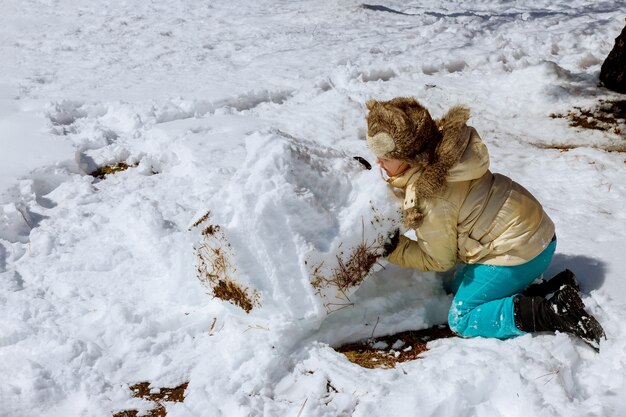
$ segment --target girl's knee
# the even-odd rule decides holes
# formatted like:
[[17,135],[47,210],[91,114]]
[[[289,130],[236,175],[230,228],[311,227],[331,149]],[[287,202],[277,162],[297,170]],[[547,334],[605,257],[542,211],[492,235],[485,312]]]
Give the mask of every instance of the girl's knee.
[[451,330],[457,335],[464,336],[465,329],[467,328],[467,312],[460,308],[460,304],[456,303],[453,303],[449,311],[448,318],[448,324]]

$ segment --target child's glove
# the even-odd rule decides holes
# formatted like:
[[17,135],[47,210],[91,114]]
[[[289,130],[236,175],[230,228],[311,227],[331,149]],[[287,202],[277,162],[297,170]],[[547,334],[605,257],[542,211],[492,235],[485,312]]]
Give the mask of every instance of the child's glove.
[[394,251],[397,246],[399,242],[399,237],[400,233],[399,229],[396,229],[393,235],[389,236],[386,242],[384,243],[382,256],[387,257]]

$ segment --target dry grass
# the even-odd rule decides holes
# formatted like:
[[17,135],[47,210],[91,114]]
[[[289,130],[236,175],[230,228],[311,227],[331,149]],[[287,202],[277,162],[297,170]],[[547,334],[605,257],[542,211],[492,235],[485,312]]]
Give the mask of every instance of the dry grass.
[[221,229],[219,225],[210,225],[208,226],[202,230],[202,235],[206,237],[207,236],[212,236],[219,232],[220,232]]
[[[174,388],[161,388],[152,393],[151,391],[149,382],[142,382],[129,387],[132,392],[134,398],[141,398],[155,403],[155,408],[151,409],[145,416],[150,417],[165,417],[167,413],[164,402],[184,402],[184,393],[188,385],[188,381]],[[113,417],[138,417],[138,410],[125,410],[113,414]]]
[[244,288],[232,281],[228,280],[219,280],[216,285],[213,286],[213,292],[215,297],[232,303],[240,307],[248,313],[255,307],[255,303],[258,299],[258,295],[251,297],[248,294],[248,289]]
[[337,266],[325,273],[323,263],[316,265],[311,272],[311,285],[321,294],[322,290],[326,288],[336,288],[338,292],[341,303],[326,303],[325,306],[329,313],[345,307],[353,305],[347,294],[347,290],[360,285],[370,272],[372,268],[382,256],[383,245],[386,238],[384,235],[380,235],[373,243],[366,243],[363,237],[361,242],[355,247],[351,249],[348,255],[344,257],[344,251],[336,256]]
[[376,253],[375,248],[361,243],[351,251],[346,260],[342,259],[341,254],[336,257],[338,266],[332,269],[329,278],[321,274],[321,264],[314,270],[312,284],[317,289],[325,288],[332,285],[342,291],[360,285],[371,269],[381,256],[380,253]]
[[208,220],[211,214],[211,211],[209,210],[195,222],[193,224],[189,229],[190,230],[198,226]]
[[551,114],[550,117],[555,118],[563,118],[569,120],[570,126],[575,127],[604,131],[610,131],[621,136],[625,134],[624,130],[626,115],[626,100],[600,100],[598,104],[595,108],[587,109],[580,107],[576,107],[567,114]]
[[[398,363],[418,359],[419,355],[427,350],[427,343],[430,341],[443,338],[453,337],[454,335],[447,325],[442,325],[423,330],[402,332],[397,334],[374,338],[369,339],[365,341],[349,344],[336,348],[337,351],[343,354],[352,362],[366,368],[393,368]],[[373,347],[384,343],[387,347],[383,348]],[[401,345],[393,349],[393,345],[400,341]]]
[[98,168],[94,171],[89,174],[96,178],[100,179],[104,179],[106,175],[115,174],[126,170],[132,167],[137,167],[138,165],[137,163],[129,165],[123,162],[119,162],[113,165],[102,166]]
[[[605,151],[610,152],[626,153],[626,143],[623,144],[599,145],[588,146],[589,148],[598,149]],[[551,149],[558,150],[562,152],[566,152],[570,150],[579,148],[584,146],[582,145],[561,145],[539,144],[533,144],[537,147],[543,149]]]
[[[336,256],[336,266],[329,268],[322,262],[318,264],[314,263],[310,271],[311,285],[317,290],[317,294],[325,301],[324,306],[329,314],[353,305],[348,296],[348,290],[359,286],[371,272],[373,267],[383,255],[385,242],[391,237],[384,233],[379,233],[376,238],[371,241],[365,240],[365,226],[362,218],[362,230],[361,241],[355,246],[349,249],[347,255],[342,249]],[[372,215],[368,222],[376,229],[382,228],[395,223],[393,218],[383,216],[370,200],[370,207],[372,211]],[[336,294],[331,302],[325,299],[325,289],[336,289]]]
[[[210,289],[214,297],[231,303],[241,308],[248,313],[255,307],[260,306],[258,291],[252,291],[233,280],[237,270],[231,260],[231,247],[219,225],[207,224],[201,231],[202,241],[196,245],[195,250],[197,264],[196,273],[201,283]],[[197,227],[210,220],[210,210],[191,227]]]

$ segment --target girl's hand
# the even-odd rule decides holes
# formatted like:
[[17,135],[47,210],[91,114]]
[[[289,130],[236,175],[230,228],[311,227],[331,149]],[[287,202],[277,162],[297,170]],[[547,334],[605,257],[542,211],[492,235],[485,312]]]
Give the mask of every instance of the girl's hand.
[[399,236],[400,232],[399,229],[396,229],[393,235],[390,236],[383,246],[384,251],[383,252],[383,257],[387,257],[394,251],[398,244],[399,240]]

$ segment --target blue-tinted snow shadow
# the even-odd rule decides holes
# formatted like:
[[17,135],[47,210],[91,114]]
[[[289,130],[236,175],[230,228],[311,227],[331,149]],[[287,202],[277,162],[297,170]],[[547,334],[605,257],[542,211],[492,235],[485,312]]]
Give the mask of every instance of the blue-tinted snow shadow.
[[5,272],[6,270],[6,262],[7,252],[5,247],[1,242],[0,244],[0,273]]
[[544,278],[550,278],[566,268],[571,270],[574,273],[583,293],[588,293],[593,290],[601,288],[605,280],[606,274],[606,264],[598,259],[580,255],[573,255],[555,254],[552,263],[544,275]]

